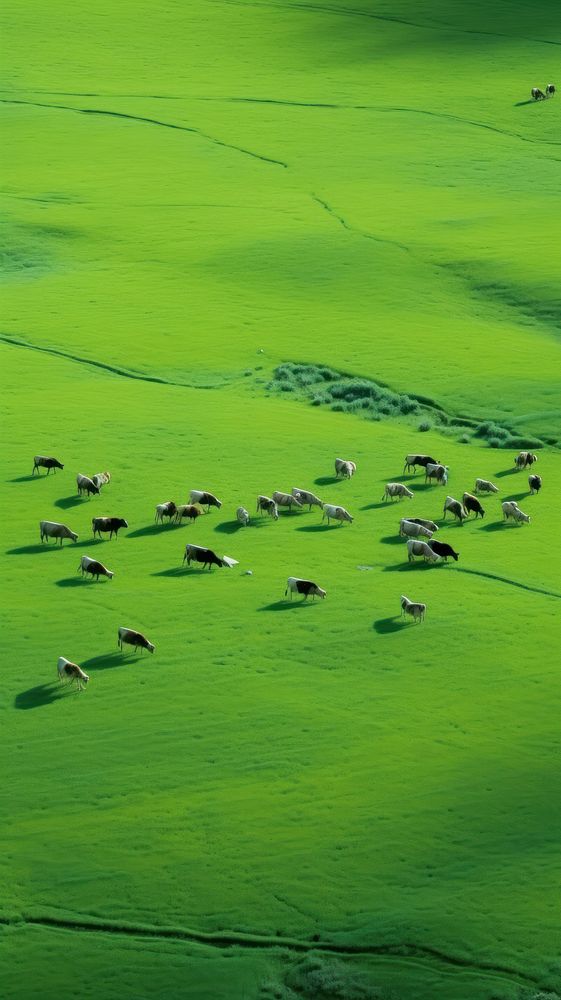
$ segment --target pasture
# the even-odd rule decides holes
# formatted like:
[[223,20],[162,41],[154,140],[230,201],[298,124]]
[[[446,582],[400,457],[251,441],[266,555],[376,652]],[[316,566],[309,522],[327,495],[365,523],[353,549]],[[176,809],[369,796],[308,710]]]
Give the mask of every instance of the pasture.
[[[82,12],[59,0],[50,6],[8,4],[1,128],[12,150],[3,168],[5,317],[0,338],[3,396],[3,725],[8,805],[2,833],[0,928],[6,997],[203,1000],[513,1000],[561,991],[558,937],[560,778],[558,627],[561,593],[557,496],[561,492],[557,205],[559,98],[529,105],[529,87],[554,79],[560,24],[555,4],[541,5],[539,19],[522,3],[418,6],[404,0],[358,0],[353,7],[304,3],[107,4]],[[514,451],[490,447],[452,423],[420,433],[415,416],[368,420],[278,390],[272,374],[281,362],[326,366],[432,400],[452,419],[495,420],[548,445],[538,450],[542,492],[529,497],[527,473],[514,471]],[[256,496],[300,486],[350,510],[354,523],[326,526],[318,509],[282,513],[278,522],[254,515]],[[461,559],[437,566],[409,565],[398,519],[407,515],[434,519]],[[187,502],[190,489],[210,489],[224,506],[181,526],[154,524],[156,502]],[[461,525],[441,521],[444,498],[472,490],[477,476],[495,481],[501,494],[480,497],[487,516]],[[406,453],[434,454],[451,468],[446,488],[402,472]],[[181,567],[187,541],[239,560],[232,569]],[[55,662],[62,655],[81,665],[91,680],[81,694],[58,684]],[[287,576],[311,578],[328,591],[324,602],[284,599]],[[117,627],[140,629],[155,644],[154,655],[117,650]],[[40,544],[39,520],[62,521],[80,535],[76,544]],[[129,525],[112,541],[92,539],[91,518],[98,515],[125,517]],[[112,471],[100,496],[77,497],[76,474]],[[99,558],[116,576],[95,582],[76,572],[82,555]],[[428,605],[420,626],[399,617],[400,594]],[[515,498],[532,524],[503,524],[500,503]],[[65,469],[31,477],[35,454],[57,455]],[[410,487],[414,499],[381,502],[386,482]],[[358,463],[352,480],[334,479],[336,455]],[[240,503],[251,512],[247,529],[235,523]]]

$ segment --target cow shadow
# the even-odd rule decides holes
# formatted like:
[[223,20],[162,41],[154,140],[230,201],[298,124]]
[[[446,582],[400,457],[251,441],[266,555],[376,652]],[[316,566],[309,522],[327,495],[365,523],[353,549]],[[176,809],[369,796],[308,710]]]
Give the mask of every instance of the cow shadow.
[[46,684],[42,684],[23,691],[17,694],[14,700],[14,706],[16,709],[27,710],[52,704],[64,696],[64,693],[56,682]]
[[[499,531],[511,526],[508,522],[504,521],[492,522],[482,525],[482,531],[492,532]],[[511,525],[517,526],[513,521]]]
[[284,599],[262,606],[256,610],[261,611],[285,611],[297,608],[310,607],[316,602],[304,600],[295,601],[291,601],[287,599]]
[[406,539],[398,535],[392,535],[388,536],[383,536],[380,540],[383,544],[400,545],[405,545]]
[[517,474],[519,470],[515,467],[509,469],[497,471],[495,474],[495,478],[504,478],[504,477]]
[[57,586],[63,588],[70,588],[79,587],[83,585],[88,585],[94,582],[93,579],[89,580],[81,576],[77,576],[75,577],[65,578],[55,581]]
[[151,576],[156,577],[163,577],[167,578],[180,577],[184,575],[186,571],[187,567],[185,566],[178,566],[176,567],[170,567],[170,568],[152,573]]
[[531,98],[524,101],[515,102],[512,107],[519,107],[531,105],[535,104],[536,105],[540,102],[533,100],[535,99]]
[[[213,530],[219,533],[222,533],[230,535],[235,534],[240,530],[246,530],[246,526],[243,525],[236,521],[225,521],[217,524]],[[253,528],[258,528],[272,523],[273,519],[268,516],[266,517],[261,517],[255,516],[247,527],[251,530]]]
[[440,563],[430,563],[419,559],[412,563],[408,562],[401,564],[386,566],[383,568],[383,572],[395,572],[424,571],[433,570],[438,566],[447,566],[443,559]]
[[408,623],[399,616],[393,616],[375,620],[373,623],[373,630],[382,635],[398,632],[407,627]]
[[30,474],[17,477],[7,480],[7,482],[16,483],[44,480],[46,480],[48,476],[44,476],[32,475]]
[[371,503],[363,506],[359,508],[361,511],[365,511],[378,509],[382,509],[388,506],[388,501],[381,501],[379,502]]
[[328,486],[345,481],[339,477],[333,476],[320,476],[314,480],[314,484],[321,486]]
[[504,501],[517,501],[525,498],[531,495],[531,490],[526,490],[526,491],[514,494],[514,493],[504,497]]
[[329,524],[324,522],[324,523],[305,525],[299,526],[296,530],[304,532],[320,532],[327,531],[339,528],[343,526],[343,522],[338,522]]
[[128,532],[125,537],[131,538],[158,535],[168,531],[173,527],[179,527],[172,522],[171,524],[154,523]]
[[[110,669],[121,666],[128,662],[140,657],[140,653],[134,652],[132,656],[128,656],[123,652],[120,651],[116,652],[112,652],[92,657],[81,664],[82,669],[87,673],[91,671]],[[132,646],[130,648],[132,653]]]
[[84,502],[84,498],[73,495],[75,496],[63,497],[58,499],[54,501],[54,506],[64,510],[73,508],[79,506]]

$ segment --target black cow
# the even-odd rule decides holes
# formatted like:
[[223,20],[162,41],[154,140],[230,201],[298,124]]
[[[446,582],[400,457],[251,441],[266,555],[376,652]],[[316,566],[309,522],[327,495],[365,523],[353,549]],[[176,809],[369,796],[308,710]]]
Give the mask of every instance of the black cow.
[[208,567],[209,571],[213,565],[220,567],[228,565],[222,558],[218,557],[214,551],[206,548],[188,544],[185,551],[183,562],[187,561],[188,566],[192,561],[202,563],[204,568]]
[[49,475],[52,468],[56,472],[57,468],[62,470],[65,466],[53,457],[34,456],[34,464],[32,472],[32,475],[41,468],[47,468],[47,475]]
[[545,99],[546,95],[540,88],[534,87],[531,91],[532,98],[536,101]]
[[92,520],[92,526],[94,538],[104,532],[109,532],[110,540],[114,533],[117,538],[119,529],[122,527],[128,527],[128,523],[125,519],[113,517],[94,517]]
[[447,561],[447,556],[452,556],[455,561],[458,561],[459,553],[456,553],[449,544],[430,539],[427,543],[430,548],[438,555],[442,557]]
[[413,455],[415,454],[405,456],[404,472],[408,471],[411,467],[415,469],[417,465],[426,468],[427,464],[432,464],[439,465],[439,461],[429,456],[423,455]]
[[538,475],[530,475],[528,479],[528,483],[532,494],[537,493],[540,491],[542,484],[542,478]]
[[469,493],[464,493],[463,498],[463,506],[468,513],[473,512],[475,514],[476,520],[478,515],[483,519],[485,512],[477,498]]

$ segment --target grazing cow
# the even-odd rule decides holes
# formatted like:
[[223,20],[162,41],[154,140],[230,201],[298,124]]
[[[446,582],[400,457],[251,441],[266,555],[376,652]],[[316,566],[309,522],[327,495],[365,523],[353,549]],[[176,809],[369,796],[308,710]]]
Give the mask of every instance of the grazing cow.
[[261,514],[265,513],[271,516],[274,520],[278,520],[279,516],[277,505],[273,499],[260,494],[257,499],[257,504],[256,511]]
[[515,501],[506,501],[502,503],[503,518],[506,522],[510,517],[517,523],[530,523],[532,518],[522,512]]
[[393,500],[395,496],[400,500],[405,497],[410,499],[414,496],[413,492],[407,488],[404,484],[398,483],[387,483],[381,500],[388,499]]
[[547,84],[545,92],[547,97],[551,97],[555,95],[556,89],[555,85],[551,84]]
[[53,469],[56,475],[56,469],[63,469],[65,466],[54,457],[34,456],[34,464],[32,472],[33,476],[36,470],[39,474],[39,468],[47,468],[47,477],[50,473],[51,469]]
[[239,506],[236,511],[236,517],[238,522],[243,526],[249,525],[250,520],[250,516],[247,510],[243,506]]
[[118,645],[121,650],[123,650],[123,644],[128,644],[133,646],[134,648],[141,647],[141,650],[147,649],[153,654],[155,650],[155,646],[141,633],[124,627],[118,627]]
[[288,494],[280,491],[276,491],[272,494],[272,498],[278,507],[287,507],[290,511],[294,508],[300,508],[303,506],[301,500],[293,494]]
[[430,463],[426,465],[425,474],[425,482],[433,480],[442,485],[447,483],[449,468],[437,463]]
[[417,518],[408,518],[404,519],[411,523],[420,525],[425,528],[434,533],[440,529],[433,521],[427,519]]
[[75,543],[79,536],[64,524],[50,521],[40,521],[40,536],[41,542],[47,541],[51,538],[58,540],[62,548],[62,543],[63,539],[70,539]]
[[125,519],[113,517],[94,517],[92,520],[92,526],[94,538],[104,532],[109,532],[109,538],[111,539],[114,533],[117,539],[119,529],[123,527],[128,529],[128,523]]
[[538,460],[538,456],[529,452],[525,451],[521,451],[515,458],[515,466],[519,471],[533,464]]
[[471,494],[465,492],[463,495],[463,505],[467,515],[471,512],[475,513],[475,518],[479,517],[484,518],[485,512],[477,498]]
[[413,539],[407,540],[408,562],[414,562],[414,557],[421,557],[426,561],[434,563],[440,561],[440,556],[429,547],[429,543]]
[[414,538],[423,537],[429,539],[432,537],[432,530],[423,525],[411,520],[404,518],[400,520],[400,529],[399,534],[403,537],[410,537]]
[[100,487],[88,477],[82,474],[78,474],[76,482],[79,495],[87,494],[88,496],[95,495],[100,493]]
[[461,503],[452,497],[447,496],[444,504],[443,513],[443,518],[446,519],[447,512],[449,511],[453,514],[454,518],[458,519],[462,525],[464,521],[468,516],[466,511]]
[[322,589],[314,582],[292,577],[288,577],[285,593],[285,598],[290,591],[291,601],[294,593],[304,594],[304,602],[311,593],[313,601],[316,595],[322,599],[326,597],[326,591]]
[[455,552],[451,546],[447,543],[445,543],[435,540],[430,540],[428,544],[432,550],[446,561],[449,555],[456,561],[458,561],[459,553]]
[[175,522],[178,523],[183,519],[188,519],[192,521],[196,520],[200,516],[202,515],[202,511],[196,505],[190,504],[182,505],[177,506],[175,514]]
[[82,576],[86,573],[88,573],[98,581],[100,575],[105,576],[112,580],[114,573],[110,571],[100,562],[84,554],[81,559],[77,572],[81,570]]
[[184,564],[186,560],[188,566],[192,561],[202,563],[204,568],[207,566],[210,572],[212,565],[230,568],[238,564],[238,561],[226,556],[218,557],[214,551],[210,549],[191,544],[187,544],[183,560]]
[[545,99],[546,95],[540,88],[534,87],[531,91],[531,97],[536,101],[540,100]]
[[174,501],[169,501],[156,505],[155,511],[155,521],[163,523],[164,518],[169,518],[171,524],[171,518],[175,516],[177,512],[177,507]]
[[204,507],[205,505],[208,513],[211,506],[218,508],[221,508],[222,504],[213,494],[206,491],[190,490],[190,500],[191,504],[197,503]]
[[324,504],[323,511],[322,521],[327,517],[328,526],[331,518],[332,519],[339,521],[341,525],[344,521],[352,523],[353,518],[347,510],[343,507],[329,504]]
[[416,472],[416,467],[418,466],[426,468],[427,464],[439,465],[439,462],[430,456],[410,454],[405,457],[404,469],[404,473],[409,471],[412,467]]
[[498,493],[499,491],[498,487],[491,482],[483,479],[477,478],[475,483],[474,492],[483,492]]
[[356,464],[351,461],[335,458],[335,472],[338,479],[341,475],[344,478],[351,478],[356,471]]
[[312,506],[317,506],[323,509],[323,503],[316,495],[309,491],[296,488],[292,488],[292,495],[298,498],[302,504],[309,504],[309,510],[311,510]]
[[79,692],[84,690],[89,681],[89,676],[76,664],[62,656],[58,658],[57,669],[60,683],[76,683]]
[[106,485],[110,482],[111,478],[111,474],[107,471],[93,475],[91,478],[95,485],[96,485],[101,489],[102,486]]
[[415,623],[419,623],[424,619],[426,612],[426,604],[411,602],[404,594],[400,598],[401,615],[409,615],[414,618]]
[[528,482],[530,489],[532,495],[539,492],[541,488],[542,484],[542,478],[538,475],[529,475]]

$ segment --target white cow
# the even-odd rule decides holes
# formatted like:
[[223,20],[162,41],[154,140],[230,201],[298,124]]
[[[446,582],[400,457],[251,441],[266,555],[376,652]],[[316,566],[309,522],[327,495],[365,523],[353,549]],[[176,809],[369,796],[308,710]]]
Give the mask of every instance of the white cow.
[[411,602],[404,594],[400,598],[401,615],[409,615],[414,618],[415,623],[419,623],[425,618],[427,604]]
[[401,500],[403,497],[410,498],[414,496],[413,492],[407,488],[404,484],[398,483],[388,483],[385,487],[384,493],[381,499],[391,499],[393,502],[394,496]]
[[422,538],[431,539],[433,532],[429,529],[418,523],[403,518],[400,522],[400,529],[399,533],[401,537]]
[[485,492],[498,493],[499,491],[498,487],[491,482],[483,479],[477,478],[475,483],[474,490],[475,493],[480,492]]
[[353,518],[347,510],[340,506],[328,504],[324,504],[322,522],[326,517],[329,526],[330,519],[338,520],[341,524],[346,521],[352,524]]
[[439,562],[440,558],[430,547],[427,542],[411,539],[407,540],[408,560],[409,562],[413,562],[415,557],[421,557],[426,561],[433,563]]
[[243,506],[239,506],[236,511],[236,517],[238,522],[243,526],[249,525],[250,520],[250,516],[247,510]]
[[302,504],[308,504],[310,510],[313,505],[323,508],[323,503],[316,495],[309,491],[298,488],[293,488],[291,492],[293,496],[295,496],[300,500]]
[[302,503],[298,496],[294,495],[293,493],[289,494],[281,491],[274,491],[271,497],[278,507],[285,507],[291,510],[294,508],[302,508]]
[[62,656],[58,658],[57,669],[60,683],[76,683],[78,691],[84,690],[89,680],[89,676],[76,664]]
[[91,478],[94,483],[99,489],[103,486],[109,483],[111,479],[111,474],[107,471],[93,475]]
[[62,539],[70,539],[75,543],[79,536],[64,524],[50,521],[40,521],[40,536],[41,542],[47,541],[51,538],[57,539],[62,547]]
[[530,516],[522,512],[515,501],[506,501],[501,504],[503,512],[503,519],[507,521],[510,517],[517,523],[530,523],[531,519]]
[[446,519],[447,512],[453,513],[454,518],[459,520],[462,525],[465,519],[467,519],[468,515],[462,503],[451,496],[447,496],[444,504],[443,513],[443,518]]
[[446,466],[439,464],[428,463],[426,467],[425,476],[425,482],[433,479],[442,485],[447,484],[449,470],[448,466]]
[[258,495],[257,501],[256,512],[261,514],[265,513],[272,517],[275,521],[279,519],[278,507],[274,500],[264,495]]
[[344,460],[340,458],[335,458],[335,471],[337,477],[341,476],[344,478],[351,478],[356,471],[356,465],[353,461]]

